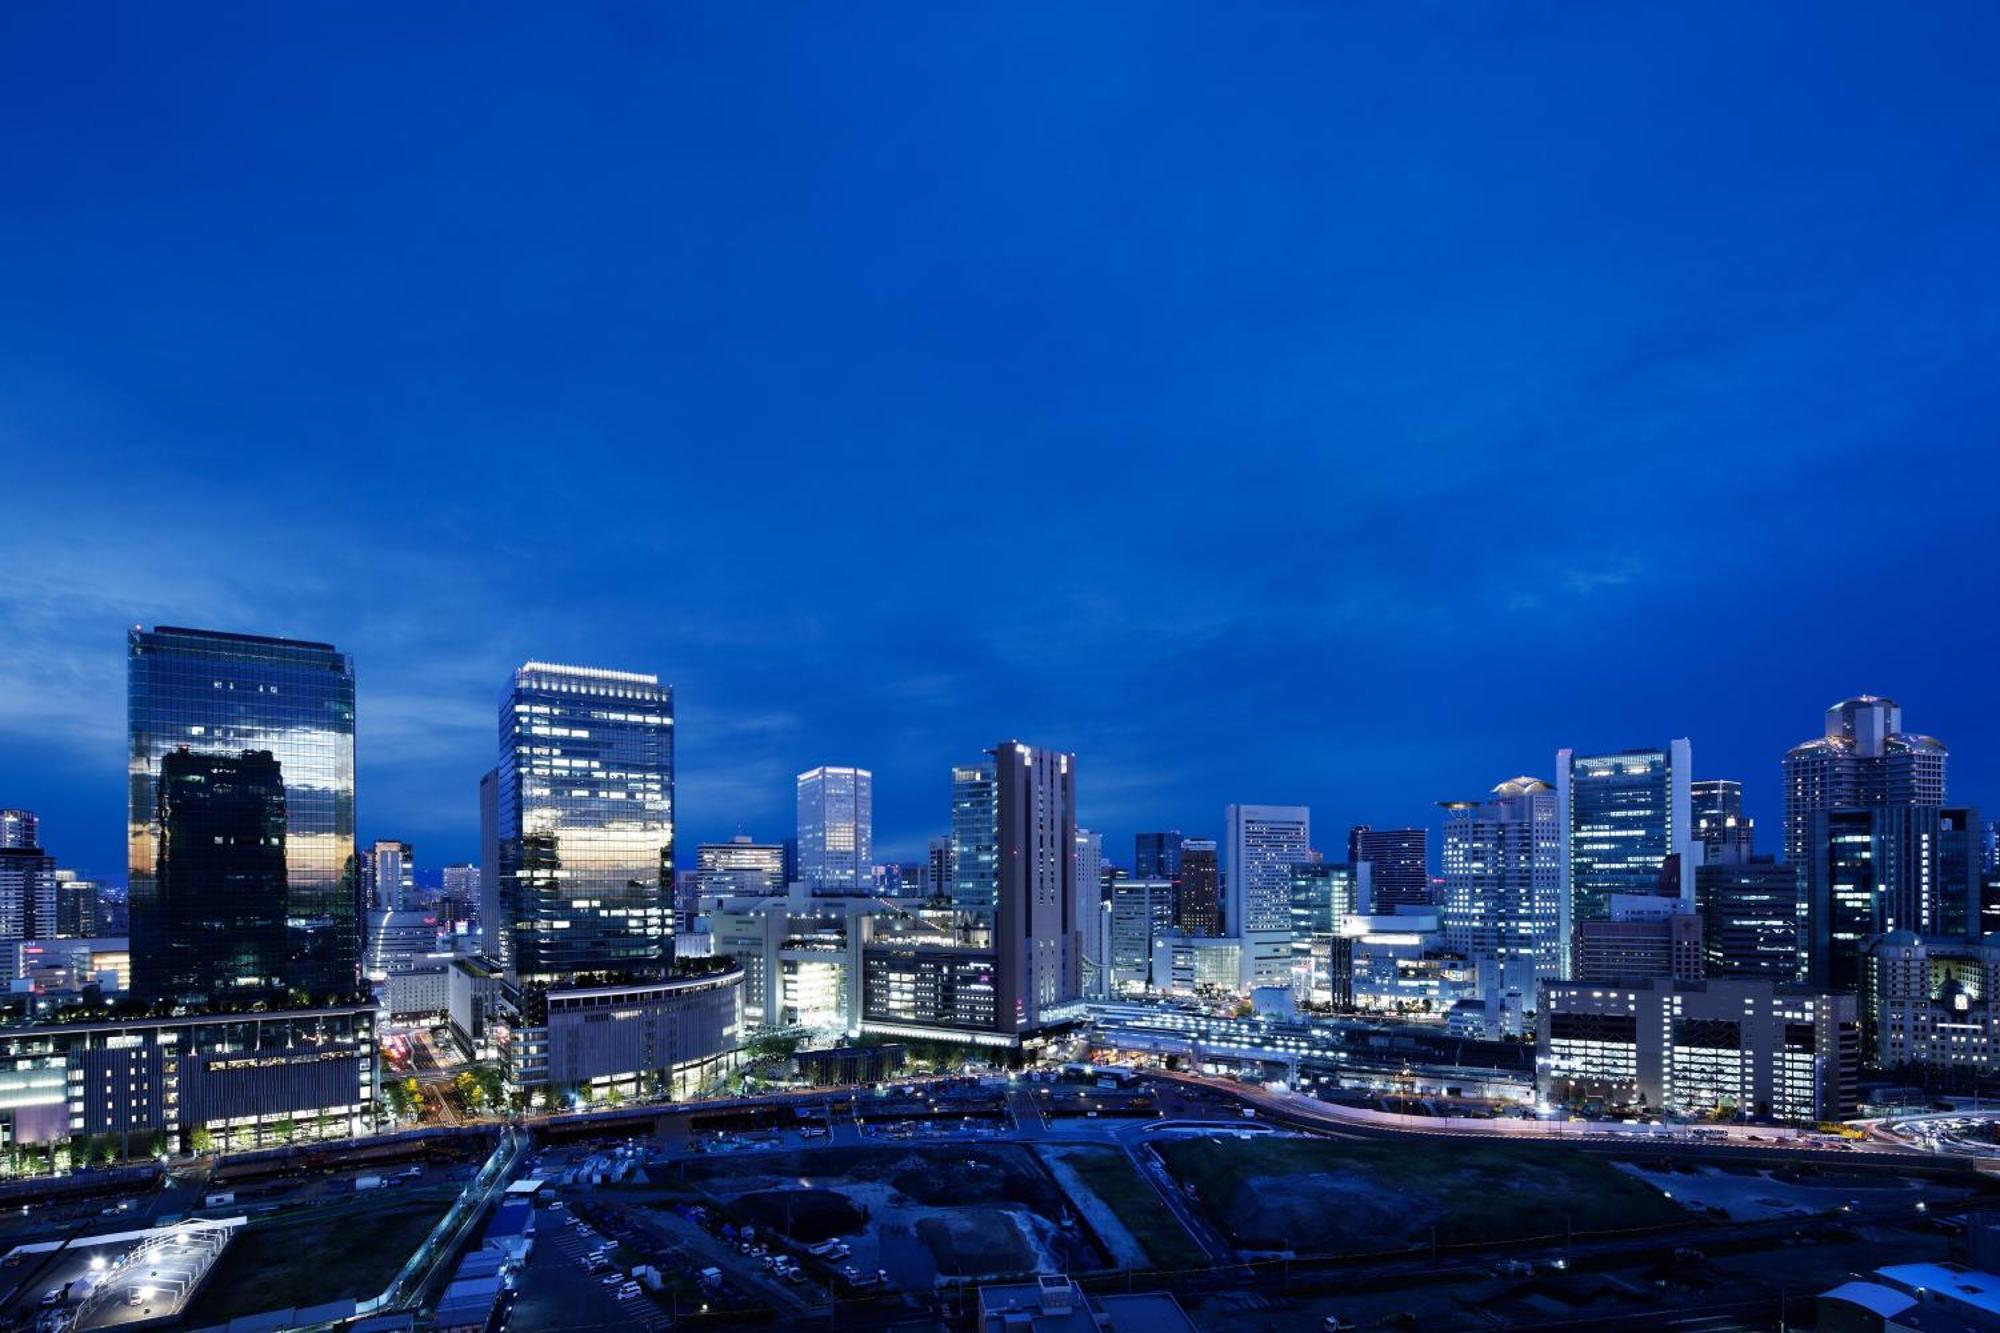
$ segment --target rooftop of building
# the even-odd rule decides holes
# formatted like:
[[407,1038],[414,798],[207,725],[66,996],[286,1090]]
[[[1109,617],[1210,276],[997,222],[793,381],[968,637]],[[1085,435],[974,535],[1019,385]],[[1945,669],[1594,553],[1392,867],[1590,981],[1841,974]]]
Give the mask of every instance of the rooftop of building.
[[1924,1297],[1932,1295],[2000,1319],[2000,1276],[1952,1263],[1918,1263],[1880,1267],[1875,1272],[1892,1286]]
[[[331,653],[339,651],[332,645],[322,642],[279,637],[166,625],[156,625],[150,633],[157,636],[172,636],[181,638],[318,650]],[[134,626],[135,632],[146,633],[142,627]]]

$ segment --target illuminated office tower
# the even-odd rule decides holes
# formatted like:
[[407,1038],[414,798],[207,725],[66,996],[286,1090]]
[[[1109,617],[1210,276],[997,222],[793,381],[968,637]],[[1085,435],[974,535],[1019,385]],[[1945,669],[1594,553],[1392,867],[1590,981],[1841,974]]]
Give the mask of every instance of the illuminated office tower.
[[1808,863],[1812,819],[1816,812],[1877,806],[1945,806],[1948,748],[1935,738],[1902,732],[1900,704],[1891,699],[1865,695],[1841,701],[1827,710],[1823,735],[1793,747],[1784,758],[1786,860],[1800,868]]
[[[329,644],[162,626],[128,635],[130,924],[134,990],[140,998],[192,1000],[216,991],[242,992],[273,986],[317,999],[353,996],[360,987],[363,925],[355,851],[355,680],[351,658]],[[232,939],[208,927],[224,918],[242,920],[258,932],[256,939]],[[213,840],[207,853],[181,835],[169,846],[170,819]],[[201,865],[212,858],[228,882],[221,888],[203,885]],[[283,923],[281,947],[263,936],[272,921]],[[198,900],[211,891],[228,900],[213,910]],[[205,783],[219,789],[212,799],[196,790]],[[272,811],[282,811],[282,827],[272,832]],[[269,896],[269,903],[248,902],[254,892]]]
[[413,847],[407,841],[379,840],[368,848],[360,863],[365,901],[373,911],[412,911],[416,906]]
[[1015,1035],[1039,1030],[1082,993],[1082,934],[1079,916],[1083,900],[1076,883],[1075,762],[1071,754],[1007,741],[995,747],[988,761],[954,768],[953,835],[956,876],[953,906],[971,915],[989,935],[994,959],[994,1021],[997,1031]]
[[469,929],[478,920],[482,905],[481,868],[471,862],[446,865],[441,872],[442,887],[437,902],[438,924],[445,930]]
[[843,893],[864,893],[872,888],[872,773],[860,768],[820,766],[796,776],[798,879],[810,889],[823,889]]
[[1735,780],[1710,779],[1690,783],[1691,814],[1694,839],[1702,851],[1701,864],[1741,864],[1754,854],[1754,821],[1743,813],[1741,783]]
[[1667,747],[1584,757],[1568,749],[1558,751],[1556,788],[1561,837],[1562,892],[1559,897],[1558,945],[1564,952],[1564,977],[1576,921],[1609,919],[1612,895],[1659,895],[1662,869],[1670,856],[1679,856],[1673,895],[1693,910],[1693,868],[1698,857],[1693,837],[1690,785],[1691,748],[1685,739],[1676,739]]
[[0,809],[0,849],[39,848],[38,819],[34,812],[20,809]]
[[1558,932],[1558,902],[1561,884],[1560,827],[1557,793],[1545,782],[1526,776],[1499,783],[1484,801],[1446,802],[1443,844],[1443,923],[1447,947],[1485,966],[1481,973],[1501,989],[1518,990],[1532,1008],[1537,983],[1557,978],[1562,954]]
[[698,894],[700,898],[713,900],[742,896],[772,896],[785,894],[783,846],[776,844],[758,844],[746,835],[739,835],[727,843],[703,843],[696,848]]
[[971,911],[992,911],[998,900],[997,866],[998,854],[997,766],[990,760],[953,768],[951,849],[952,879],[951,901],[954,907]]
[[[32,812],[21,810],[0,810],[0,942],[51,936],[57,929],[59,882],[55,858],[40,848],[37,819]],[[7,958],[0,966],[11,969],[13,959]]]
[[515,672],[499,706],[499,753],[493,802],[498,915],[486,923],[486,947],[521,985],[545,985],[587,977],[644,977],[663,973],[672,963],[673,807],[673,722],[671,690],[650,674],[529,662]]
[[1908,929],[1927,937],[1960,942],[1978,932],[1980,916],[1979,819],[1976,809],[1879,804],[1813,812],[1809,825],[1801,935],[1808,981],[1828,991],[1855,991],[1866,972],[1865,954],[1873,938]]
[[1228,936],[1242,941],[1242,985],[1246,987],[1285,984],[1292,968],[1290,886],[1292,867],[1310,860],[1310,815],[1308,807],[1234,804],[1226,806],[1225,925]]

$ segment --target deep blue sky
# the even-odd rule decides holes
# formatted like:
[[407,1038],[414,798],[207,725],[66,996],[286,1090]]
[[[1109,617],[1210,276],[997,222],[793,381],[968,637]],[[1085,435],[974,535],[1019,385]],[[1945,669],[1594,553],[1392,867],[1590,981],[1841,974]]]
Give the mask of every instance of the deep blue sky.
[[182,6],[10,5],[0,21],[0,799],[36,808],[67,864],[123,869],[123,627],[163,621],[332,640],[358,659],[362,837],[408,836],[429,866],[475,853],[477,775],[492,761],[496,694],[526,656],[655,670],[677,687],[683,839],[787,832],[794,771],[824,761],[876,770],[878,850],[911,855],[947,820],[947,766],[1008,735],[1078,751],[1084,815],[1121,859],[1141,826],[1216,833],[1226,800],[1310,802],[1326,848],[1353,822],[1432,821],[1432,802],[1552,768],[1552,751],[1692,739],[1701,775],[1742,777],[1775,848],[1779,757],[1842,694],[1884,691],[1953,748],[1953,795],[2000,806],[1994,555],[2000,475],[2000,127],[1994,6],[1168,5],[1130,5]]

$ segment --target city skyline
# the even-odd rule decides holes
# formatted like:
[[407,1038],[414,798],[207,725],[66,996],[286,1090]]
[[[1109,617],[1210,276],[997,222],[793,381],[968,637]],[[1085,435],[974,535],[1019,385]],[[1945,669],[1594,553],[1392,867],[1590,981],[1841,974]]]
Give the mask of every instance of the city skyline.
[[[1803,747],[1796,743],[1781,748],[1774,763],[1782,771],[1765,784],[1733,774],[1712,773],[1705,760],[1694,765],[1695,784],[1723,782],[1736,783],[1742,788],[1742,810],[1765,829],[1762,851],[1783,853],[1786,767],[1794,751]],[[792,835],[797,811],[797,791],[804,772],[781,782],[783,808],[772,819],[752,826],[749,820],[738,818],[727,833],[712,829],[676,834],[674,841],[685,850],[676,863],[677,871],[695,869],[693,848],[703,843],[726,843],[740,836],[751,836],[760,841],[773,842]],[[451,829],[434,830],[424,835],[427,845],[434,843],[445,850],[422,855],[419,882],[435,889],[443,869],[448,864],[478,863],[481,855],[479,828],[479,778],[475,777],[469,805],[470,833],[456,835],[466,840],[463,855]],[[933,839],[948,834],[950,826],[950,770],[956,765],[946,764],[943,795],[936,804],[943,812],[933,820],[934,832],[921,829],[894,839],[873,858],[873,864],[922,864]],[[1350,835],[1365,831],[1360,821],[1350,822],[1343,810],[1321,810],[1322,830],[1314,836],[1313,848],[1330,860],[1342,860],[1350,855]],[[370,848],[381,841],[415,842],[397,832],[406,825],[385,822],[370,828],[365,801],[355,796],[355,847]],[[100,882],[120,882],[118,871],[100,869],[75,853],[67,841],[58,849],[64,864]],[[322,646],[319,641],[265,635],[215,627],[201,627],[192,632],[263,640],[277,644],[290,644],[309,649]],[[1229,801],[1217,810],[1212,825],[1189,819],[1196,830],[1182,836],[1218,840],[1226,835],[1227,807],[1244,802]],[[1423,822],[1398,814],[1396,822],[1432,832],[1441,832],[1450,821],[1420,807],[1412,813]],[[1151,820],[1141,811],[1131,832],[1107,834],[1129,848],[1134,838],[1147,836],[1151,826],[1171,821]],[[11,807],[34,811],[44,827],[43,840],[49,842],[49,820],[42,810],[54,803],[16,799]],[[1868,692],[1856,692],[1828,704],[1831,709],[1886,696]],[[1106,851],[1103,862],[1132,872],[1133,855]],[[1088,785],[1079,791],[1079,825],[1087,822],[1092,813]],[[1563,752],[1575,747],[1565,747],[1552,753],[1544,780],[1552,782]],[[1981,765],[1955,754],[1956,773],[1979,772]],[[1434,877],[1443,868],[1435,837],[1429,855],[1429,867]],[[365,697],[358,684],[363,673],[358,669],[351,672],[357,700]],[[359,701],[354,706],[357,733],[366,726]],[[1933,710],[1927,701],[1919,713],[1928,720],[1944,710]],[[773,838],[768,824],[784,819]],[[686,733],[677,729],[675,744],[680,747]],[[1984,806],[1975,796],[1959,803]],[[673,681],[662,676],[660,683],[671,691]],[[1311,801],[1297,801],[1307,809],[1315,808]],[[356,788],[365,788],[365,783],[357,776]],[[357,774],[367,770],[357,762]],[[1899,700],[1887,695],[1892,706]],[[136,626],[127,635],[140,633]],[[1432,805],[1450,804],[1433,800]],[[76,839],[77,846],[88,839]]]

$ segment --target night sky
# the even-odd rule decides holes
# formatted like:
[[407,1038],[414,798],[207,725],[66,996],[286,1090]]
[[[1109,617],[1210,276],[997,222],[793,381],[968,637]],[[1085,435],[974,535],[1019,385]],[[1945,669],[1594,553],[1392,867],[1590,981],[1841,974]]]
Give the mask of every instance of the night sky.
[[948,822],[948,766],[1007,736],[1078,752],[1082,816],[1121,861],[1140,827],[1218,835],[1225,801],[1310,803],[1320,845],[1339,854],[1347,823],[1435,823],[1435,803],[1553,768],[1553,751],[1693,741],[1698,776],[1740,777],[1775,850],[1780,756],[1847,693],[1895,694],[1910,725],[1952,745],[1952,796],[2000,809],[1994,551],[2000,476],[2000,105],[1991,76],[2000,7],[1176,4],[1078,5],[177,6],[9,5],[0,23],[0,799],[44,813],[44,841],[69,866],[123,873],[124,629],[143,621],[331,640],[358,662],[361,838],[408,837],[427,866],[476,855],[476,778],[493,762],[498,691],[525,657],[655,671],[677,688],[681,840],[790,832],[793,772],[826,761],[874,769],[878,858],[911,857]]

